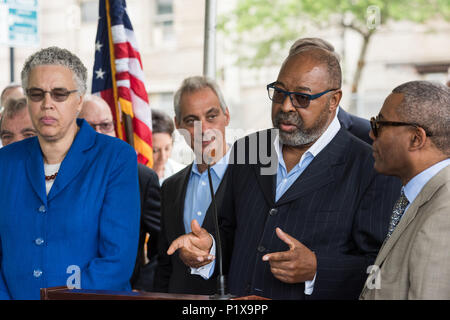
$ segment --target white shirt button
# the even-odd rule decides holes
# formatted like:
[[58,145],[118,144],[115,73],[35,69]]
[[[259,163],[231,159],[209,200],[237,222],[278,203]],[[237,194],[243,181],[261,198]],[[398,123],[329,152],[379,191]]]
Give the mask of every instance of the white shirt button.
[[205,180],[204,182],[203,180],[201,183],[202,186],[205,186],[206,184]]
[[201,210],[200,212],[199,210],[197,213],[198,216],[201,216],[202,214]]

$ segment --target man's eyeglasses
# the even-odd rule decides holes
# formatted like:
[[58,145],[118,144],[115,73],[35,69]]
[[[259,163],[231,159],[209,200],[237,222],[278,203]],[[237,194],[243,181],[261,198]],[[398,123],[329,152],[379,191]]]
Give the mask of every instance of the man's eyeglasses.
[[98,123],[97,124],[88,122],[91,127],[93,127],[97,132],[97,127],[99,128],[100,132],[105,133],[109,133],[113,131],[114,129],[114,125],[112,121],[108,122]]
[[380,120],[380,115],[376,116],[378,117],[373,117],[370,119],[370,123],[371,127],[374,137],[378,137],[379,131],[380,129],[383,125],[388,126],[413,126],[417,128],[423,128],[427,136],[432,136],[432,134],[422,126],[416,123],[398,122],[390,121]]
[[64,88],[55,88],[49,91],[46,91],[42,89],[38,88],[30,88],[26,90],[27,97],[28,96],[32,102],[39,102],[43,100],[45,96],[46,93],[50,93],[51,98],[56,102],[64,102],[68,98],[70,94],[79,91],[77,90],[68,90]]
[[303,93],[286,91],[275,86],[276,82],[267,85],[267,88],[269,97],[273,102],[281,104],[285,102],[286,96],[289,96],[291,101],[292,105],[297,108],[307,108],[312,100],[316,99],[327,93],[339,89],[330,89],[317,94],[311,95]]

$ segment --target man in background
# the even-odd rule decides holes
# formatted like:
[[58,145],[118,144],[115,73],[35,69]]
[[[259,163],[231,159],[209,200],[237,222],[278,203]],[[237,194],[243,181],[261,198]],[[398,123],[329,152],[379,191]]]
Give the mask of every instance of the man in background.
[[4,107],[7,100],[10,98],[18,99],[19,98],[25,97],[23,90],[23,89],[20,84],[16,83],[11,83],[5,87],[2,91],[0,95],[0,107]]
[[[153,170],[141,164],[138,164],[138,171],[141,205],[141,217],[139,241],[137,259],[134,271],[130,281],[133,289],[150,291],[153,286],[153,279],[157,261],[157,245],[160,229],[160,189],[157,175]],[[112,113],[108,104],[101,98],[94,95],[86,94],[84,100],[82,109],[78,118],[84,118],[96,131],[110,136],[115,137],[115,133]]]
[[22,140],[36,135],[36,131],[33,126],[31,120],[27,106],[26,98],[14,99],[12,98],[7,100],[0,121],[0,137],[2,145],[5,146],[14,142]]
[[[5,87],[2,91],[0,95],[0,119],[2,115],[3,114],[5,105],[9,98],[15,99],[24,98],[25,96],[23,90],[23,89],[19,83],[11,83]],[[0,148],[2,147],[2,143],[0,140]]]

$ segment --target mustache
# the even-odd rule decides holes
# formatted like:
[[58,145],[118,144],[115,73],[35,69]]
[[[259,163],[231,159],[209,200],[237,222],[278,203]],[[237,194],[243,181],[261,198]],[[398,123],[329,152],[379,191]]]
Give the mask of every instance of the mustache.
[[300,130],[303,126],[303,121],[299,114],[296,112],[291,112],[287,113],[280,111],[276,114],[274,121],[274,126],[278,128],[281,123],[288,123],[295,126]]

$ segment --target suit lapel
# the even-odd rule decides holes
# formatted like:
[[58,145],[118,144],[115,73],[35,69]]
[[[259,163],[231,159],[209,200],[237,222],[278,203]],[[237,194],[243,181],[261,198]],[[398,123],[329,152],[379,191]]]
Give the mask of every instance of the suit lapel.
[[47,198],[45,184],[45,179],[43,159],[42,154],[37,137],[30,139],[30,142],[28,146],[29,155],[26,164],[26,171],[32,187],[36,194],[44,205],[47,206]]
[[53,185],[48,195],[48,201],[49,201],[59,194],[78,174],[85,164],[87,157],[85,151],[91,148],[95,144],[96,134],[94,130],[82,119],[77,119],[77,124],[80,128],[70,148],[61,165]]
[[341,107],[339,109],[338,115],[338,119],[342,126],[343,127],[348,130],[352,127],[352,120],[349,114]]
[[329,183],[333,182],[334,178],[329,164],[329,160],[324,157],[320,158],[316,157],[305,170],[286,192],[282,196],[276,204],[281,205],[292,201],[304,195],[314,191]]
[[276,178],[278,167],[278,159],[274,144],[277,137],[277,131],[273,129],[267,130],[255,133],[256,137],[257,150],[257,156],[250,154],[255,148],[250,144],[255,143],[255,140],[251,138],[248,139],[246,149],[250,153],[246,159],[247,163],[253,164],[252,159],[256,158],[256,164],[252,165],[255,174],[259,185],[263,193],[267,203],[271,207],[273,207],[275,203],[276,183]]
[[[263,193],[267,203],[272,208],[275,204],[276,182],[276,174],[274,175],[265,175],[261,174],[261,166],[255,165],[254,164],[253,168],[255,172],[257,179],[259,185]],[[277,165],[278,167],[278,162]]]
[[437,190],[445,183],[444,175],[445,176],[444,171],[450,172],[450,165],[442,170],[431,179],[423,188],[417,197],[406,211],[392,234],[389,239],[386,239],[383,244],[376,259],[375,264],[379,266],[383,263],[389,253],[401,236],[411,222],[413,221],[417,214],[419,209],[429,201]]
[[330,142],[313,160],[299,177],[283,195],[276,204],[278,205],[282,205],[314,191],[324,186],[335,181],[333,167],[340,164],[345,163],[345,157],[348,143],[346,134],[349,134],[345,130],[341,128],[334,138]]
[[[218,211],[221,204],[225,195],[224,190],[226,189],[227,181],[228,181],[227,176],[227,171],[226,171],[215,193],[215,197],[217,209]],[[207,210],[204,221],[203,222],[202,227],[214,232],[215,234],[214,223],[214,210],[213,206],[212,201]]]
[[173,190],[174,194],[174,202],[173,200],[175,215],[175,220],[174,228],[177,235],[181,235],[186,233],[184,226],[184,208],[187,186],[191,172],[193,163],[181,171],[181,173],[178,178],[178,180],[174,184],[177,189],[180,185],[182,189]]

